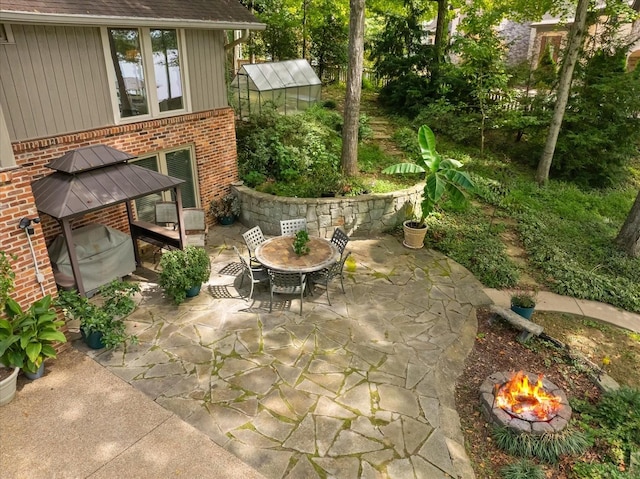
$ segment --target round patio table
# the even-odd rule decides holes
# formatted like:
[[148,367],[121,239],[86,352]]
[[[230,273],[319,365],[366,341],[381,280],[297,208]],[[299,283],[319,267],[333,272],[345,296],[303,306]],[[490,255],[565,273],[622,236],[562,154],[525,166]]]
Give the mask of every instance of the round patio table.
[[311,236],[308,245],[310,249],[309,254],[298,256],[293,249],[294,236],[280,236],[268,239],[259,245],[255,251],[255,256],[258,262],[267,268],[280,271],[307,273],[322,270],[338,260],[340,255],[337,247],[328,240],[320,237]]

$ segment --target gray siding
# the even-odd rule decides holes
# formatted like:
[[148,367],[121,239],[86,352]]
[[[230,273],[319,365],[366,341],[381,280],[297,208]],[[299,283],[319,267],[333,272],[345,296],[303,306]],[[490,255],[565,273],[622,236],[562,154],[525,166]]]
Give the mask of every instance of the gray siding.
[[186,44],[190,86],[191,101],[193,111],[201,111],[224,107],[228,106],[224,69],[225,62],[224,53],[224,32],[208,30],[186,30]]
[[99,28],[17,25],[13,24],[12,29],[16,44],[0,44],[0,104],[4,112],[10,137],[14,141],[55,135],[94,128],[113,124],[113,116],[108,87],[108,82]]

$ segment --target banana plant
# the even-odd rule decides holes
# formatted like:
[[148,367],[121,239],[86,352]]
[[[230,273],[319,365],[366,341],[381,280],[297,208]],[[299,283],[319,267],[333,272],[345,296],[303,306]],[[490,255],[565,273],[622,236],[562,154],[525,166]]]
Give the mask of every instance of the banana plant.
[[400,163],[392,165],[384,169],[382,173],[393,174],[406,174],[425,173],[425,185],[421,204],[422,214],[418,222],[423,225],[425,219],[435,208],[442,199],[445,193],[454,204],[463,203],[466,199],[466,193],[472,192],[475,186],[468,173],[459,170],[463,165],[460,161],[449,158],[443,158],[436,150],[436,142],[434,132],[426,125],[422,125],[418,132],[418,141],[420,149],[420,155],[415,163]]

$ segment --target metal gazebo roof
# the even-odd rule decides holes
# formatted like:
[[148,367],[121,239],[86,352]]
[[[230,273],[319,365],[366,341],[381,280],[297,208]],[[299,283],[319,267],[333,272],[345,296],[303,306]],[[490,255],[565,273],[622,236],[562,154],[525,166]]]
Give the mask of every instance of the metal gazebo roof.
[[[57,171],[32,183],[32,189],[38,211],[47,214],[60,221],[69,253],[70,260],[78,290],[81,294],[85,294],[72,238],[70,220],[88,213],[125,202],[130,229],[137,231],[146,230],[147,226],[134,221],[130,201],[146,195],[170,189],[175,189],[179,236],[177,243],[182,248],[185,236],[181,200],[179,189],[184,180],[168,176],[151,170],[127,163],[133,156],[105,145],[95,145],[74,150],[51,162],[48,166]],[[133,240],[137,261],[139,258],[135,234]]]

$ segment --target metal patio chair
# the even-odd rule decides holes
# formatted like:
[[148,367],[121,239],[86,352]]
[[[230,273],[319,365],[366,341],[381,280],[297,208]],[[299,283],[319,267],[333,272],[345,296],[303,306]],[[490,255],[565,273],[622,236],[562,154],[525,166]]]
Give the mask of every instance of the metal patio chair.
[[201,247],[205,247],[208,231],[208,227],[206,223],[206,215],[204,209],[198,208],[183,208],[183,218],[186,237],[185,245],[189,245]]
[[270,305],[269,312],[272,312],[273,298],[273,293],[286,294],[300,294],[300,315],[302,315],[302,306],[304,294],[307,283],[307,279],[305,274],[297,272],[283,272],[269,269],[268,272],[270,283]]
[[280,224],[281,236],[293,236],[298,232],[307,229],[306,219],[301,218],[299,219],[281,220]]
[[242,269],[241,276],[240,288],[242,287],[244,280],[245,276],[249,279],[251,283],[251,287],[250,292],[247,298],[248,300],[252,299],[254,289],[254,285],[260,283],[269,281],[269,276],[265,270],[261,268],[252,268],[242,255],[240,253],[235,244],[233,247],[240,261]]
[[333,234],[331,239],[331,243],[335,245],[339,251],[342,259],[342,257],[347,244],[350,240],[346,233],[340,228],[336,228]]
[[258,246],[266,240],[261,230],[260,226],[256,226],[242,234],[244,240],[249,252],[250,262],[252,267],[261,265],[260,264],[255,257],[255,251]]
[[309,282],[312,284],[310,289],[313,295],[313,285],[318,284],[323,285],[326,291],[328,303],[331,307],[328,284],[334,279],[339,277],[343,294],[345,294],[343,279],[343,271],[345,262],[352,252],[348,252],[343,258],[329,267],[313,273],[309,274]]

